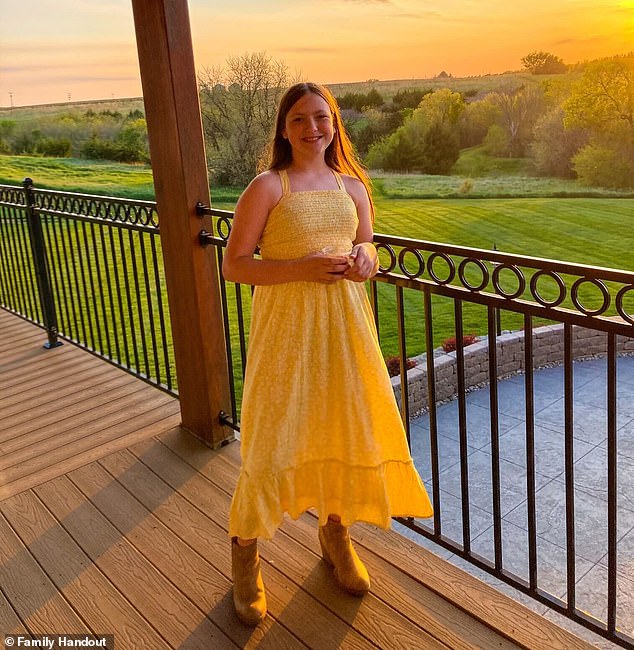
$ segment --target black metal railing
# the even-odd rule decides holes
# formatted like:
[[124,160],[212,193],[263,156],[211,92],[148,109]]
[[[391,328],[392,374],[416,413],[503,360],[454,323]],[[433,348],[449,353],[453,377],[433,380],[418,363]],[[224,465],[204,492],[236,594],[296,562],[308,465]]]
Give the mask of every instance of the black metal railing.
[[61,339],[70,341],[172,394],[177,394],[169,317],[164,286],[157,211],[154,202],[149,202],[35,189],[30,179],[25,179],[23,186],[0,186],[0,305],[44,327],[47,332],[47,346],[58,345]]
[[[634,365],[631,379],[619,393],[617,366],[622,352],[634,355],[634,272],[600,268],[377,234],[375,240],[382,269],[368,287],[382,346],[399,357],[400,377],[394,380],[412,454],[418,466],[430,465],[428,480],[435,510],[433,521],[401,520],[402,524],[562,614],[622,646],[634,649],[634,623],[626,604],[618,602],[619,579],[628,580],[634,553],[616,543],[634,524],[634,505],[623,497],[629,483],[620,467],[634,468],[634,425],[628,430],[630,457],[619,457],[617,400],[634,403]],[[579,358],[602,357],[602,374],[606,387],[605,403],[596,410],[604,415],[606,465],[597,480],[606,495],[590,519],[583,518],[584,497],[575,477],[577,448],[574,386],[581,368]],[[541,439],[538,402],[543,396],[536,373],[539,366],[556,367],[559,383],[548,388],[561,393],[562,471],[558,478],[555,500],[563,504],[564,537],[549,543],[543,531],[546,503],[541,491],[547,479],[539,473]],[[228,353],[232,374],[233,413],[228,422],[238,429],[241,383],[244,375],[252,288],[221,281]],[[592,568],[606,577],[599,610],[577,600],[579,565],[588,568],[576,538],[603,536],[599,555],[607,561]],[[503,376],[520,377],[522,401],[516,419],[522,428],[523,446],[513,464],[502,458]],[[471,446],[474,433],[473,408],[468,398],[473,387],[481,387],[486,395],[487,433],[486,481],[473,473],[483,467]],[[220,265],[231,226],[232,212],[203,208],[200,212],[212,216],[213,232],[200,232],[201,245],[215,245]],[[453,431],[441,430],[440,418],[447,412],[439,402],[448,398],[440,376],[452,364]],[[526,562],[518,569],[507,528],[522,528]],[[425,406],[412,409],[412,384],[424,375]],[[555,572],[561,580],[542,575],[542,569],[558,562],[544,548],[564,556]],[[510,519],[505,483],[522,496]],[[477,331],[480,343],[472,348],[464,344],[466,332]],[[407,371],[408,356],[426,351],[418,359],[422,367]],[[439,345],[453,337],[456,351],[442,355]],[[493,540],[481,551],[479,541],[483,525]],[[485,367],[468,380],[469,370],[477,356]],[[445,454],[454,455],[455,463],[447,470],[443,466]],[[419,427],[410,416],[422,414],[427,427]],[[444,484],[458,475],[457,487],[450,492]],[[490,502],[487,510],[476,506],[475,500]],[[455,432],[453,449],[447,451],[448,438]],[[629,601],[634,597],[634,581],[630,581]],[[519,527],[518,509],[526,509]]]
[[[634,508],[629,471],[634,471],[634,412],[626,405],[634,403],[634,380],[627,378],[626,353],[634,353],[634,273],[381,235],[374,237],[381,263],[380,273],[368,287],[385,356],[397,356],[401,373],[393,379],[412,453],[433,497],[434,521],[403,520],[402,524],[575,621],[622,646],[634,649],[631,597],[632,545],[626,542],[634,533]],[[47,346],[68,339],[172,393],[177,392],[162,272],[156,210],[154,203],[36,190],[27,182],[24,187],[0,186],[0,304],[47,329]],[[231,382],[232,412],[225,422],[238,430],[250,318],[252,287],[220,281]],[[597,416],[591,425],[604,431],[604,440],[592,447],[604,461],[595,465],[595,483],[589,487],[577,461],[589,447],[577,435],[578,388],[586,357],[600,357],[597,375],[605,390],[589,397]],[[214,245],[221,265],[233,213],[201,207],[199,213],[212,215],[213,232],[201,232],[201,245]],[[599,574],[600,606],[587,602],[578,584],[585,572]],[[523,443],[509,464],[505,436],[511,406]],[[544,392],[559,397],[559,420],[541,432]],[[548,453],[561,461],[561,473],[555,477],[542,474],[539,467]],[[520,385],[521,401],[508,404],[505,375]],[[593,489],[606,494],[590,516],[584,509]],[[543,521],[549,517],[562,522],[559,538],[550,537]],[[552,370],[547,389],[541,389],[543,365]],[[593,541],[593,558],[584,557],[583,540]],[[439,346],[453,338],[455,350],[445,355]],[[549,446],[548,434],[561,442],[560,450]],[[527,552],[521,563],[513,556],[518,547]],[[473,334],[480,342],[467,346],[465,334]],[[419,364],[407,372],[407,358],[415,357]],[[485,439],[473,443],[484,423]],[[521,543],[508,531],[521,529]],[[514,500],[508,505],[509,484]]]

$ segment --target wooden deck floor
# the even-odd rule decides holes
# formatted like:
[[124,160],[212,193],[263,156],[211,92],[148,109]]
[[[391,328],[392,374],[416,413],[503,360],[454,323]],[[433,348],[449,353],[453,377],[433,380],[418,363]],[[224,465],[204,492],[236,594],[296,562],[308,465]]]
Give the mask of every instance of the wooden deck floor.
[[492,648],[581,649],[591,646],[396,533],[361,525],[353,527],[356,544],[372,575],[372,591],[361,600],[340,592],[329,570],[319,558],[315,517],[308,513],[296,521],[287,520],[273,541],[260,544],[270,615],[255,631],[240,625],[231,606],[230,553],[226,529],[228,508],[239,465],[238,442],[213,452],[179,428],[178,401],[71,345],[43,351],[43,331],[0,309],[0,634],[114,633],[117,650],[244,647],[289,648]]

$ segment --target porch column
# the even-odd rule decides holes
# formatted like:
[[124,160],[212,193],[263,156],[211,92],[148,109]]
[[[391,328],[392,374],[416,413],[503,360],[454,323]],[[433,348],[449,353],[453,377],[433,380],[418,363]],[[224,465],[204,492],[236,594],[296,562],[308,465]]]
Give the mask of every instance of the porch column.
[[132,0],[156,198],[160,221],[161,240],[172,328],[183,427],[214,447],[234,436],[219,420],[220,411],[230,413],[229,381],[215,247],[200,247],[197,235],[201,229],[211,230],[209,219],[196,216],[196,202],[210,205],[206,160],[187,0]]

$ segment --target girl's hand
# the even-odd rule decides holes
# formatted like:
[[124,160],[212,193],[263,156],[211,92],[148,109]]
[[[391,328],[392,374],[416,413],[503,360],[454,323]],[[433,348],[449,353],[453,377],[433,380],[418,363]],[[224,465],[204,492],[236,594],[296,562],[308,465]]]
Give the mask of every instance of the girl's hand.
[[370,242],[364,242],[354,246],[350,255],[351,264],[344,274],[344,277],[348,280],[359,282],[364,282],[374,276],[377,272],[379,267],[378,256],[376,249]]
[[319,253],[314,253],[295,260],[298,266],[300,279],[304,281],[310,281],[331,284],[343,279],[345,272],[350,268],[347,256],[338,256]]

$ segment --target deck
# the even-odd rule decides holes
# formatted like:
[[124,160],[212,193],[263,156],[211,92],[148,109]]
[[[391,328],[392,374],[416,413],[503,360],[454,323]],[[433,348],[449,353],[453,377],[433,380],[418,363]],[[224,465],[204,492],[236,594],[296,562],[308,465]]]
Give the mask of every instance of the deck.
[[230,553],[226,529],[229,503],[239,466],[239,443],[213,451],[180,429],[177,400],[70,344],[44,351],[44,332],[0,308],[0,634],[114,633],[117,649],[272,647],[276,648],[491,648],[580,649],[592,646],[398,534],[359,524],[352,529],[357,547],[372,576],[372,591],[361,600],[341,593],[319,555],[315,517],[308,513],[296,521],[287,520],[273,541],[260,544],[270,616],[253,631],[236,620],[231,604]]

